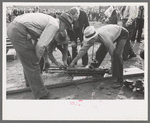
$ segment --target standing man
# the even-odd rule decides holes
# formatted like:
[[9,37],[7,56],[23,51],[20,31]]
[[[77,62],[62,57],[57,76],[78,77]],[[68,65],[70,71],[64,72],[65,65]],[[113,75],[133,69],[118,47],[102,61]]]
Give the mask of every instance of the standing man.
[[114,6],[110,6],[104,13],[107,18],[108,22],[108,24],[117,24],[118,22],[118,16],[116,10]]
[[121,8],[122,24],[122,26],[126,28],[129,32],[129,37],[125,45],[123,53],[123,59],[126,60],[133,57],[136,57],[136,55],[133,50],[133,43],[135,42],[131,42],[131,38],[135,29],[135,20],[137,16],[137,6],[124,6],[122,7]]
[[[111,56],[111,62],[112,62],[111,66],[112,66],[109,72],[110,73],[112,73],[113,77],[117,78],[117,80],[116,84],[113,85],[113,88],[118,88],[122,86],[123,84],[123,63],[122,54],[124,47],[125,44],[127,39],[128,39],[128,31],[124,28],[120,26],[112,24],[108,24],[108,25],[100,27],[96,32],[95,29],[93,26],[89,26],[85,29],[84,34],[84,42],[85,42],[83,46],[76,57],[72,62],[70,65],[72,67],[74,66],[75,62],[79,60],[88,50],[91,46],[94,46],[94,43],[97,42],[101,43],[100,47],[99,48],[97,53],[96,51],[96,59],[98,62],[98,66],[96,67],[100,67],[99,66],[105,57],[108,51]],[[116,43],[116,47],[115,48],[114,43]]]
[[[24,69],[26,77],[28,81],[34,96],[37,99],[51,99],[50,94],[47,89],[44,85],[40,72],[40,69],[39,62],[41,58],[42,57],[46,47],[51,43],[54,37],[58,35],[57,33],[58,33],[66,29],[71,29],[72,19],[69,15],[65,13],[61,15],[59,19],[56,19],[51,16],[45,14],[39,13],[27,13],[29,14],[24,14],[15,18],[14,21],[11,22],[8,27],[7,34],[13,45],[19,57]],[[37,43],[35,47],[33,45],[31,39],[32,39],[38,42]],[[58,67],[63,66],[59,62],[55,61]],[[67,61],[64,61],[64,66],[66,62]]]
[[139,6],[138,11],[138,15],[135,21],[136,25],[134,33],[132,39],[132,41],[135,41],[136,35],[137,33],[137,42],[141,43],[141,37],[144,25],[144,6]]
[[[74,36],[74,40],[72,42],[72,58],[73,60],[76,56],[78,51],[77,50],[77,40],[79,37],[81,44],[81,46],[83,46],[82,44],[83,38],[83,34],[84,30],[88,25],[89,27],[89,23],[87,15],[84,11],[81,10],[80,11],[78,7],[73,7],[69,10],[71,11],[69,12],[71,17],[73,18],[73,24]],[[88,54],[86,53],[82,58],[82,65],[85,66],[88,64]]]

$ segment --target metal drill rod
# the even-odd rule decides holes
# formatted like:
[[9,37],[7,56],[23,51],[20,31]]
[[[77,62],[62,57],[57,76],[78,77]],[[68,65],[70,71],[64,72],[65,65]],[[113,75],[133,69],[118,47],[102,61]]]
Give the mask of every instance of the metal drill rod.
[[47,72],[50,73],[67,73],[68,75],[75,76],[100,76],[98,75],[103,76],[104,76],[105,73],[108,73],[108,69],[103,69],[97,68],[93,69],[85,68],[60,68],[56,67],[54,68],[49,68]]

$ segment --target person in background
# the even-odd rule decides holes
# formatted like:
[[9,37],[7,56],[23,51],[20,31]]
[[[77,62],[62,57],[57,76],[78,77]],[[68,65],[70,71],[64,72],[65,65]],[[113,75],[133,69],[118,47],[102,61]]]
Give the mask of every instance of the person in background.
[[[80,50],[78,54],[71,63],[70,66],[70,67],[74,67],[75,62],[79,60],[88,50],[91,46],[94,46],[94,43],[97,42],[101,43],[101,44],[97,52],[96,53],[96,58],[95,58],[98,63],[96,67],[100,67],[99,66],[105,57],[108,51],[111,56],[111,60],[112,64],[111,63],[111,68],[109,71],[110,75],[112,72],[113,77],[117,78],[117,82],[113,85],[113,88],[118,88],[122,86],[123,84],[123,63],[122,54],[126,41],[128,38],[129,32],[124,28],[120,26],[112,24],[109,24],[98,28],[97,32],[93,26],[89,26],[85,29],[84,34],[84,44],[82,48]],[[115,48],[114,43],[116,43],[116,47]]]
[[[8,37],[11,41],[19,57],[23,67],[25,74],[26,77],[29,83],[31,89],[36,100],[37,99],[52,99],[51,94],[44,85],[41,75],[40,70],[39,61],[40,61],[47,46],[53,42],[51,41],[55,38],[54,37],[60,34],[66,29],[71,29],[71,25],[73,21],[71,17],[67,14],[65,13],[61,15],[59,19],[56,19],[51,16],[41,13],[27,13],[29,14],[25,14],[18,16],[8,25],[7,32]],[[62,67],[61,66],[66,64],[68,62],[63,60],[63,64],[60,63],[56,61],[55,62],[53,61],[58,67]],[[33,45],[32,40],[32,39],[37,42],[35,46]],[[60,43],[60,41],[57,42]],[[50,58],[51,59],[52,55]]]
[[107,19],[106,20],[108,24],[117,24],[118,22],[118,18],[116,10],[114,6],[110,6],[104,13]]
[[121,14],[120,12],[122,19],[122,26],[126,28],[129,32],[129,37],[125,45],[123,53],[123,59],[125,60],[129,59],[133,57],[136,57],[136,55],[133,50],[134,42],[131,42],[131,38],[135,29],[135,19],[137,16],[137,6],[124,6],[122,7],[121,8]]
[[135,26],[135,31],[134,32],[131,40],[134,42],[137,34],[137,42],[141,43],[141,37],[144,25],[144,7],[143,6],[139,6],[138,11],[138,15],[135,21],[136,27]]
[[[88,25],[89,27],[89,23],[87,15],[84,11],[81,10],[77,7],[72,7],[69,12],[70,15],[73,19],[73,26],[74,34],[74,38],[71,44],[72,46],[72,59],[74,59],[78,53],[77,48],[77,43],[78,37],[81,43],[81,46],[83,46],[82,44],[83,38],[83,34],[84,30]],[[88,64],[88,55],[87,53],[83,56],[82,61],[82,65],[85,66]]]

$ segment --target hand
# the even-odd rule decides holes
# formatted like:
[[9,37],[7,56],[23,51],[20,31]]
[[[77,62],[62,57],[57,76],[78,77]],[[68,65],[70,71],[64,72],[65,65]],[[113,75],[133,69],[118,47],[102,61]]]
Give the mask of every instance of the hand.
[[75,67],[74,63],[72,63],[68,66],[71,67]]
[[76,47],[77,45],[74,40],[73,42],[72,40],[71,45],[72,47]]
[[67,61],[63,61],[64,66],[67,67],[68,66]]

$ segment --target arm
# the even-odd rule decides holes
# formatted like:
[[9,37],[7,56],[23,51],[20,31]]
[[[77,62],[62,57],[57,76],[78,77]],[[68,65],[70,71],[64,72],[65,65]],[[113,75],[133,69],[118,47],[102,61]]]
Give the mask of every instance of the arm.
[[47,50],[49,51],[47,51],[50,59],[52,62],[53,63],[57,65],[58,62],[57,61],[53,55],[53,50],[54,46],[53,42],[51,42],[48,47]]
[[42,33],[40,37],[38,43],[37,41],[36,50],[36,54],[39,60],[40,60],[42,56],[44,51],[47,46],[52,40],[55,35],[55,34],[58,30],[58,27],[54,25],[50,24],[48,24]]
[[94,40],[92,40],[84,44],[82,48],[80,50],[77,56],[75,57],[70,66],[74,66],[74,65],[78,60],[84,56],[84,55],[93,44],[94,44]]

